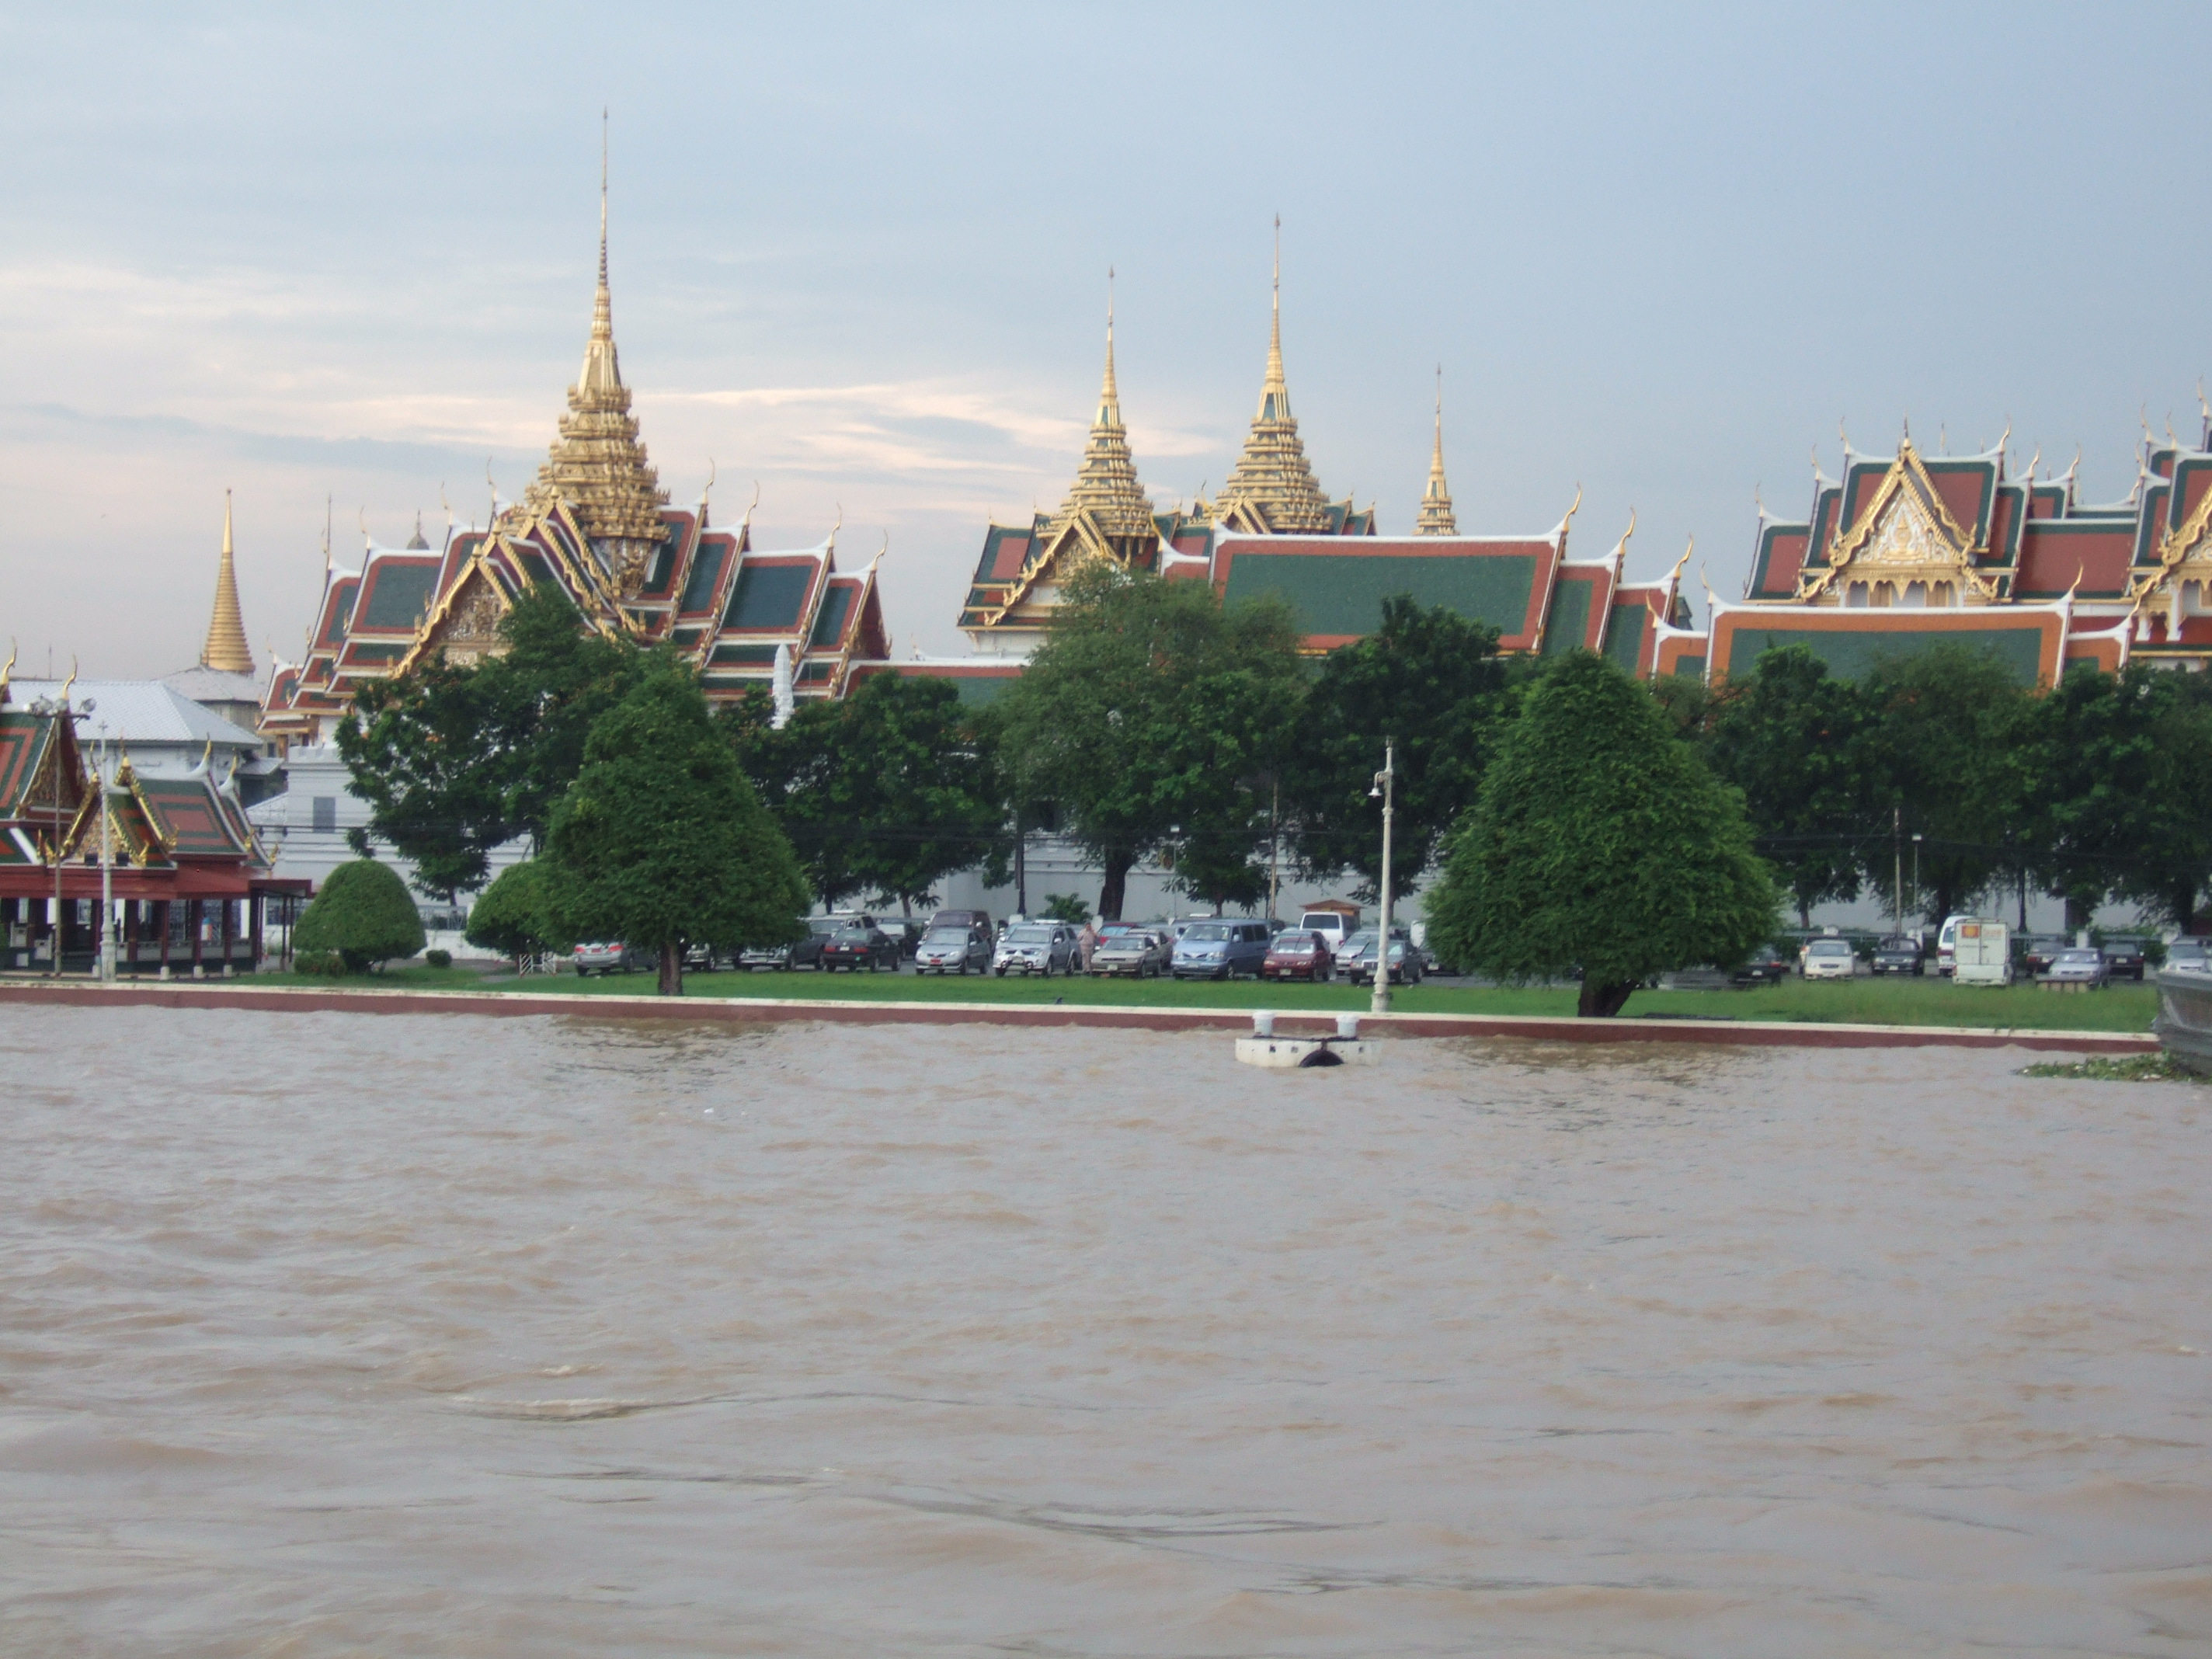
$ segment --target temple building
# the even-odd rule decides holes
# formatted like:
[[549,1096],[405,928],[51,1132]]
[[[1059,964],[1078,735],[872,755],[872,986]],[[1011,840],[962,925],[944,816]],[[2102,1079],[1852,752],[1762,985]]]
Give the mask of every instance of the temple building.
[[237,787],[240,755],[220,756],[210,741],[194,766],[167,773],[140,769],[125,738],[111,749],[104,782],[86,750],[84,726],[128,717],[127,704],[95,696],[72,678],[50,689],[11,683],[12,658],[0,671],[0,968],[52,969],[58,951],[64,969],[89,969],[100,949],[103,835],[109,866],[106,881],[116,905],[120,972],[216,972],[252,968],[260,956],[265,907],[273,897],[290,908],[305,894],[306,883],[278,879],[252,829]]
[[[1259,403],[1237,462],[1223,489],[1210,501],[1201,497],[1188,509],[1158,510],[1142,489],[1123,426],[1115,372],[1112,309],[1109,299],[1104,375],[1097,413],[1070,491],[1056,513],[1034,514],[1027,526],[990,525],[958,624],[980,654],[1024,659],[1042,642],[1057,604],[1060,584],[1079,561],[1105,556],[1130,569],[1159,574],[1166,561],[1209,558],[1218,534],[1371,536],[1375,527],[1374,510],[1357,511],[1350,497],[1332,502],[1316,483],[1291,410],[1281,349],[1279,245],[1275,264],[1269,349]],[[916,672],[946,672],[954,665],[939,662]]]
[[1658,672],[1701,673],[1715,682],[1747,672],[1759,653],[1773,646],[1805,645],[1840,673],[1856,677],[1878,659],[1941,639],[1957,639],[1995,652],[2023,683],[2051,686],[2070,665],[2086,662],[2113,672],[2134,659],[2198,670],[2212,657],[2212,410],[2207,410],[2197,446],[2144,435],[2136,487],[2123,501],[2086,505],[2076,498],[2073,468],[2059,477],[2011,477],[2004,442],[1973,456],[1923,455],[1906,433],[1893,456],[1865,455],[1846,447],[1841,479],[1816,475],[1812,507],[1804,521],[1778,521],[1761,508],[1753,567],[1741,601],[1714,600],[1709,633],[1668,641]]
[[324,588],[299,661],[274,665],[259,728],[287,747],[325,742],[363,683],[402,673],[434,652],[464,665],[501,651],[499,625],[520,593],[544,583],[558,588],[576,607],[583,625],[607,636],[672,644],[700,671],[709,698],[726,702],[787,676],[798,699],[842,696],[855,665],[890,656],[872,562],[858,574],[838,572],[835,529],[817,546],[782,551],[754,549],[750,514],[726,529],[711,523],[708,490],[691,508],[672,507],[650,464],[618,361],[611,313],[604,179],[599,277],[586,352],[547,459],[519,502],[492,501],[485,527],[448,526],[434,548],[418,532],[407,548],[380,547],[366,538],[357,567],[340,568],[326,546]]

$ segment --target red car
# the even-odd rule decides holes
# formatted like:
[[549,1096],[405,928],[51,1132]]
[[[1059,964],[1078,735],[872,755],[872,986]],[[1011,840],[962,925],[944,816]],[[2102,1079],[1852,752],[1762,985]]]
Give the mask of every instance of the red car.
[[1317,933],[1291,929],[1279,933],[1271,944],[1259,975],[1262,980],[1303,980],[1311,982],[1324,982],[1331,977],[1332,958],[1327,941]]

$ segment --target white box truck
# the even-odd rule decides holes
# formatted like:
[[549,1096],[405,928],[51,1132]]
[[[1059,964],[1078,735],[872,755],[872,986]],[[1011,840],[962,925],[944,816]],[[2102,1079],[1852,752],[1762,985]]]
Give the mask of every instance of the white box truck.
[[2009,984],[2013,976],[2008,926],[2003,921],[1992,919],[1978,918],[1959,921],[1954,945],[1954,981],[1955,984],[1999,986]]

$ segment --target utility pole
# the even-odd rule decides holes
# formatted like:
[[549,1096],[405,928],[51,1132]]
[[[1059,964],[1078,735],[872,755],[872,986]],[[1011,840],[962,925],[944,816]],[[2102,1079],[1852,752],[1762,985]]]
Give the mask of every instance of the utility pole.
[[1375,774],[1370,798],[1379,797],[1382,802],[1382,850],[1380,887],[1380,936],[1370,1003],[1370,1012],[1378,1016],[1390,1012],[1389,981],[1392,907],[1392,847],[1394,822],[1395,739],[1386,739],[1386,763],[1383,769]]
[[1279,886],[1279,775],[1273,779],[1270,828],[1270,860],[1268,885],[1267,916],[1271,923],[1276,919]]
[[1894,911],[1893,932],[1901,935],[1903,907],[1901,806],[1893,805],[1893,820],[1894,867],[1893,875]]

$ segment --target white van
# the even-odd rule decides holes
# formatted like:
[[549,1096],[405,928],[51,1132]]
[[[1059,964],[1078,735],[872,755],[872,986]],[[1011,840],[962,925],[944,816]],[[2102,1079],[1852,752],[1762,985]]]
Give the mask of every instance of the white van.
[[1937,973],[1948,976],[1954,972],[1955,943],[1959,930],[1962,925],[1977,920],[1972,915],[1962,913],[1955,913],[1945,918],[1937,936]]
[[2011,982],[2012,969],[2008,926],[2002,921],[1991,919],[1961,918],[1953,943],[1954,982],[1960,985],[2005,986]]
[[1299,929],[1314,933],[1320,936],[1328,949],[1332,963],[1337,959],[1352,934],[1358,929],[1359,916],[1333,909],[1304,911],[1297,925]]

